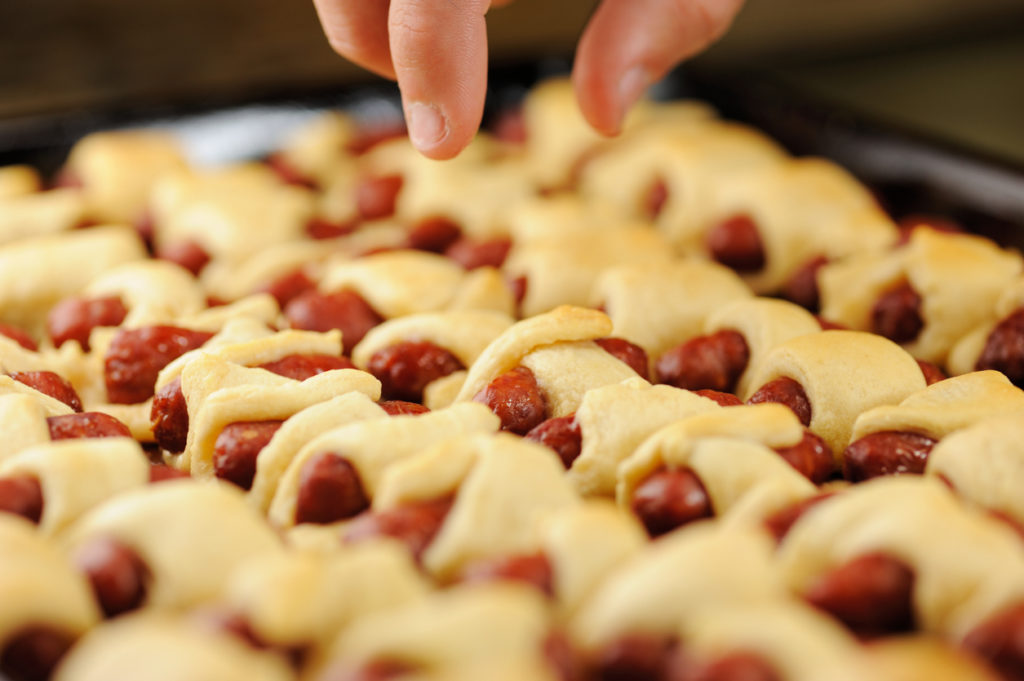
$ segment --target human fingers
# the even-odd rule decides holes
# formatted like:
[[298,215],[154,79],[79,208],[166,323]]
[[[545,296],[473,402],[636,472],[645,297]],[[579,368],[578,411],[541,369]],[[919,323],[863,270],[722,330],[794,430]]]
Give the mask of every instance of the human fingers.
[[743,0],[604,0],[585,29],[577,50],[573,76],[576,93],[584,116],[597,131],[609,135],[618,134],[627,111],[643,94],[648,86],[659,80],[680,61],[701,51],[723,34],[742,5]]
[[392,62],[402,95],[404,109],[411,140],[419,151],[431,158],[444,159],[453,157],[467,145],[479,127],[482,117],[486,88],[487,54],[485,15],[491,0],[392,0],[388,23]]
[[359,65],[387,78],[395,79],[388,38],[388,24],[389,0],[313,0],[325,33],[331,46],[338,54]]

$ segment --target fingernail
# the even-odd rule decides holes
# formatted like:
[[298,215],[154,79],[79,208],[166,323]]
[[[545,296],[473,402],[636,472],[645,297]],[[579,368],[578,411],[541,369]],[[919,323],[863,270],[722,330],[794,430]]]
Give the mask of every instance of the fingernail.
[[644,94],[653,81],[648,70],[641,66],[636,66],[626,71],[619,83],[619,99],[620,103],[619,122],[620,129],[627,114],[632,107]]
[[449,132],[448,121],[437,106],[421,102],[413,102],[407,106],[408,123],[410,138],[414,146],[421,151],[429,150],[437,146],[447,137]]

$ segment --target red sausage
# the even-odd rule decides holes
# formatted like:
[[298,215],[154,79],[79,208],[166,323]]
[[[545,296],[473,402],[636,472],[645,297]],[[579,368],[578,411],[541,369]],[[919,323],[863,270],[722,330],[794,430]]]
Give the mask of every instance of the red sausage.
[[646,380],[649,376],[649,364],[646,351],[641,347],[622,338],[611,337],[607,338],[595,339],[595,343],[612,355],[632,368],[635,372]]
[[828,263],[828,259],[822,255],[811,259],[798,268],[784,284],[781,290],[781,297],[794,303],[812,312],[818,312],[820,305],[820,294],[817,279],[818,273],[822,266]]
[[524,276],[520,276],[512,279],[507,282],[517,306],[521,306],[528,289],[528,279]]
[[706,237],[706,245],[713,259],[722,264],[738,272],[746,273],[760,271],[765,266],[766,256],[758,228],[749,215],[737,215],[724,220],[709,231]]
[[624,635],[606,644],[594,654],[590,667],[591,674],[586,677],[597,681],[659,681],[666,678],[667,671],[678,642],[672,637],[650,633],[637,633]]
[[25,331],[13,326],[4,324],[0,324],[0,335],[4,336],[14,341],[27,350],[35,352],[39,350],[36,343]]
[[390,660],[377,660],[353,669],[342,664],[337,667],[333,667],[322,677],[320,681],[389,681],[415,672],[416,668],[408,663]]
[[554,596],[553,573],[551,563],[543,553],[513,556],[491,559],[481,559],[466,565],[461,572],[459,581],[466,583],[473,583],[497,581],[511,581],[524,582],[535,587],[548,596]]
[[444,216],[436,216],[423,219],[411,227],[407,237],[407,248],[442,254],[461,236],[461,229],[457,223]]
[[648,476],[634,491],[631,507],[652,537],[658,537],[686,524],[700,519],[712,517],[714,513],[710,499],[702,483],[696,474],[688,469],[661,469]]
[[344,348],[347,354],[361,340],[369,330],[384,320],[357,292],[347,289],[343,289],[329,294],[323,294],[315,290],[306,291],[290,301],[284,308],[284,314],[292,328],[323,332],[335,329],[342,330]]
[[867,435],[848,446],[843,454],[843,474],[846,479],[857,482],[884,475],[915,474],[923,474],[930,451],[936,443],[935,439],[921,434],[899,431],[882,431]]
[[417,562],[438,532],[452,505],[452,500],[449,496],[430,501],[409,503],[384,511],[365,513],[354,519],[347,527],[344,538],[346,542],[354,543],[376,537],[390,537],[401,541],[408,549]]
[[834,616],[857,634],[866,637],[910,631],[914,626],[913,591],[915,577],[911,568],[898,559],[883,553],[870,553],[845,563],[818,577],[804,595],[812,605]]
[[85,351],[90,349],[89,340],[91,332],[95,327],[115,327],[120,325],[127,314],[127,310],[119,296],[90,299],[74,298],[64,300],[52,308],[47,316],[47,332],[55,347],[59,347],[69,340],[76,340]]
[[111,617],[140,607],[145,599],[148,582],[150,578],[149,569],[138,555],[130,548],[114,539],[108,538],[97,538],[79,549],[74,557],[75,566],[83,572],[90,582],[99,605],[106,616]]
[[944,372],[935,364],[918,359],[916,360],[918,365],[921,370],[927,385],[931,385],[947,378]]
[[293,299],[299,295],[315,288],[316,284],[306,274],[301,268],[280,276],[259,290],[273,296],[282,309]]
[[565,468],[569,469],[581,452],[582,442],[582,434],[579,426],[575,420],[575,413],[566,416],[548,419],[542,422],[525,434],[525,439],[547,446],[559,456]]
[[34,523],[38,524],[42,515],[44,504],[44,500],[40,483],[36,477],[28,475],[19,475],[0,479],[0,511],[21,516]]
[[714,390],[702,389],[693,391],[693,392],[714,401],[723,407],[738,406],[742,406],[743,402],[733,394]]
[[1003,373],[1018,387],[1024,387],[1024,308],[1019,308],[1006,318],[999,322],[990,334],[975,366],[976,370],[994,369]]
[[772,534],[777,541],[781,542],[792,527],[808,510],[819,503],[835,495],[834,491],[813,496],[779,510],[768,517],[764,522],[766,527]]
[[377,403],[389,416],[408,415],[417,415],[431,412],[429,408],[417,403],[398,400],[383,400]]
[[556,678],[560,681],[581,681],[585,678],[584,663],[581,654],[576,650],[568,636],[563,632],[555,630],[548,634],[543,643],[543,656],[554,671]]
[[157,376],[162,368],[181,355],[202,345],[212,337],[212,333],[169,326],[152,326],[143,328],[122,330],[113,338],[105,358],[105,381],[109,400],[113,403],[132,404],[143,402],[153,395]]
[[11,378],[51,397],[67,405],[75,412],[82,412],[81,400],[71,383],[54,372],[46,371],[30,371],[28,372],[13,372],[9,374]]
[[816,485],[822,484],[830,478],[835,468],[835,463],[833,455],[829,447],[820,437],[806,430],[800,442],[792,447],[776,449],[777,453],[795,469]]
[[284,422],[277,420],[231,423],[222,430],[215,442],[213,462],[216,477],[231,482],[244,490],[251,489],[256,470],[257,457]]
[[14,681],[46,681],[50,679],[60,660],[75,641],[70,634],[44,626],[29,626],[9,635],[0,654],[0,677]]
[[104,413],[96,412],[84,412],[72,414],[48,417],[47,422],[51,439],[55,441],[66,439],[116,437],[131,437],[130,428],[114,417]]
[[323,217],[315,216],[308,220],[305,226],[305,230],[308,237],[315,240],[324,240],[338,238],[353,233],[358,227],[358,220],[338,221],[331,221]]
[[733,392],[749,361],[749,349],[743,335],[733,330],[722,330],[710,335],[693,338],[670,350],[660,357],[656,363],[655,370],[658,382],[690,390],[708,389],[723,392]]
[[924,325],[921,315],[921,298],[908,281],[883,294],[875,304],[872,310],[872,331],[897,343],[909,343],[918,337]]
[[648,220],[653,221],[660,215],[669,197],[668,187],[664,179],[659,177],[655,181],[649,188],[644,197],[643,202],[643,214]]
[[166,481],[191,477],[185,472],[163,464],[151,464],[149,474],[149,482],[153,484]]
[[727,654],[712,661],[701,663],[694,662],[685,654],[675,655],[665,681],[782,681],[782,679],[770,663],[757,653],[740,651]]
[[190,240],[168,245],[157,250],[156,258],[172,262],[191,272],[194,276],[198,276],[201,271],[210,261],[211,257],[201,245],[194,241]]
[[177,454],[183,452],[186,446],[189,423],[189,417],[186,403],[181,387],[181,378],[177,377],[157,391],[152,404],[150,415],[150,419],[156,441],[166,451]]
[[303,465],[300,474],[295,520],[297,524],[306,523],[326,524],[356,516],[369,507],[369,502],[356,469],[344,458],[334,453],[322,453],[312,457]]
[[499,113],[495,121],[491,127],[492,133],[497,139],[508,144],[521,145],[527,141],[528,133],[524,114],[521,107],[505,109]]
[[274,172],[283,183],[313,189],[319,188],[316,181],[301,172],[285,159],[283,155],[278,152],[267,157],[265,160],[266,165]]
[[371,220],[388,217],[394,214],[398,195],[404,182],[401,175],[388,175],[377,177],[364,177],[358,184],[356,188],[356,197],[357,209],[361,217],[366,220]]
[[369,360],[367,370],[381,381],[383,398],[415,402],[422,401],[424,388],[433,381],[465,368],[461,361],[446,349],[428,341],[403,341],[376,351]]
[[771,403],[781,403],[788,407],[794,412],[805,427],[809,426],[812,418],[812,409],[808,398],[802,386],[796,381],[787,377],[780,377],[764,385],[748,399],[748,404]]
[[474,401],[486,404],[501,420],[501,429],[521,435],[525,434],[545,420],[547,408],[546,400],[531,370],[521,366],[500,375],[474,397]]
[[971,630],[963,640],[962,646],[988,662],[1008,681],[1019,681],[1024,678],[1024,604],[1018,603],[994,615]]
[[461,237],[450,245],[444,252],[445,256],[453,260],[467,270],[471,270],[486,266],[500,268],[504,263],[512,246],[511,240],[505,237],[501,237],[484,241],[476,241],[467,237]]
[[347,357],[322,354],[296,355],[287,356],[278,360],[259,365],[257,367],[287,378],[302,381],[327,371],[341,369],[354,369],[355,365]]

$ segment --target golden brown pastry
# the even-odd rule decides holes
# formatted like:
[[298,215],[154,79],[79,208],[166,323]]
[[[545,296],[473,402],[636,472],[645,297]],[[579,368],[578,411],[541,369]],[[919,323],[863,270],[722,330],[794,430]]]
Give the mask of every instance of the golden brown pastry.
[[41,191],[42,187],[42,179],[37,171],[33,167],[26,165],[0,166],[0,200],[31,194]]
[[[63,232],[74,228],[85,220],[87,205],[81,192],[74,189],[59,188],[43,192],[21,193],[13,193],[7,196],[0,195],[0,244],[12,243],[22,239]],[[5,181],[0,174],[0,185]],[[0,193],[4,191],[0,186]]]

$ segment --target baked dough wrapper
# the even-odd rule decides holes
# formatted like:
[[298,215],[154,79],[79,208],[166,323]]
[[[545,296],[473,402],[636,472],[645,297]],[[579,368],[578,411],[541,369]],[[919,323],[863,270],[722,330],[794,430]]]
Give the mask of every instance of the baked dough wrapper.
[[852,487],[807,511],[794,525],[780,545],[777,555],[778,565],[790,589],[802,594],[820,574],[867,553],[882,552],[904,561],[915,573],[913,600],[916,619],[921,630],[960,639],[974,627],[1003,608],[1024,599],[1024,559],[1019,536],[1007,526],[964,507],[944,485],[932,479],[915,476],[882,477]]
[[855,441],[872,433],[883,431],[904,431],[918,433],[940,440],[957,431],[994,416],[1015,414],[1024,415],[1024,391],[1012,385],[1002,373],[989,370],[960,375],[936,383],[910,395],[898,404],[879,406],[862,413],[855,421],[851,441]]
[[419,415],[404,415],[383,419],[367,419],[328,430],[307,443],[292,459],[281,477],[268,511],[269,522],[275,527],[286,528],[294,526],[300,476],[302,468],[312,457],[325,452],[335,453],[347,459],[356,471],[367,496],[371,500],[375,497],[383,476],[388,468],[443,439],[464,433],[483,432],[496,432],[499,426],[499,419],[485,406],[473,402]]
[[328,660],[338,660],[343,666],[356,668],[376,660],[398,660],[412,665],[416,671],[402,678],[439,681],[452,681],[471,678],[528,679],[540,681],[555,681],[557,676],[543,655],[544,642],[550,631],[550,615],[543,596],[531,587],[507,583],[462,586],[430,595],[405,607],[368,615],[344,631],[332,647]]
[[1024,305],[1024,277],[1019,277],[1003,291],[990,315],[958,340],[949,353],[947,367],[950,372],[956,374],[967,373],[976,369],[976,364],[984,349],[990,335],[999,322]]
[[485,267],[468,272],[449,258],[436,254],[419,251],[404,250],[376,254],[353,259],[341,259],[327,264],[318,288],[325,293],[347,288],[361,295],[373,309],[386,319],[427,312],[457,309],[471,309],[492,310],[511,315],[514,309],[514,300],[500,273],[495,268]]
[[753,294],[735,273],[720,264],[695,260],[677,260],[667,263],[638,263],[607,268],[597,277],[588,300],[593,305],[601,304],[613,323],[613,335],[625,338],[643,347],[652,361],[679,344],[704,333],[710,317],[732,302],[749,298]]
[[636,488],[650,475],[663,466],[672,469],[689,468],[699,477],[706,490],[716,515],[733,524],[747,523],[758,524],[771,513],[814,495],[817,488],[776,453],[773,449],[797,445],[802,440],[805,430],[790,409],[777,403],[717,409],[698,414],[664,427],[653,434],[619,467],[616,494],[620,506],[629,507]]
[[615,493],[616,473],[619,465],[631,455],[649,435],[669,424],[695,414],[719,410],[719,405],[713,401],[689,391],[665,385],[652,385],[637,376],[622,382],[594,388],[585,393],[576,412],[575,421],[582,433],[582,446],[580,454],[573,462],[567,473],[568,480],[581,495],[613,497]]
[[0,462],[0,478],[31,476],[38,480],[45,502],[37,530],[43,535],[50,536],[58,534],[95,506],[123,492],[144,486],[149,482],[149,462],[138,443],[128,438],[89,438],[49,442],[24,449],[17,454]]
[[890,681],[918,681],[922,679],[931,679],[935,681],[999,681],[999,677],[989,668],[968,653],[963,652],[947,642],[924,635],[916,635],[883,638],[864,648],[870,662],[880,671],[884,670],[884,678]]
[[207,308],[206,294],[194,277],[180,266],[166,261],[151,259],[142,261],[127,263],[104,272],[90,282],[82,292],[82,297],[89,299],[118,296],[126,307],[127,314],[122,324],[126,329],[153,324],[153,320],[176,320],[202,315]]
[[1024,408],[1015,412],[1003,414],[979,421],[946,437],[933,448],[925,468],[926,476],[940,476],[948,480],[959,497],[980,507],[1004,513],[1018,522],[1024,522],[1024,504],[1020,492],[1024,479]]
[[142,612],[126,615],[107,622],[93,630],[70,651],[56,671],[53,681],[103,681],[115,678],[144,678],[157,681],[294,681],[295,674],[282,657],[272,652],[258,651],[231,634],[200,629],[184,616],[165,613]]
[[66,170],[82,183],[82,192],[88,204],[90,216],[97,220],[133,224],[142,216],[147,206],[153,186],[164,174],[186,171],[187,165],[180,148],[174,138],[165,133],[138,130],[93,133],[79,140],[72,149],[66,162]]
[[812,413],[809,429],[823,439],[838,459],[851,440],[854,423],[860,414],[876,406],[899,403],[913,393],[926,387],[924,376],[914,358],[893,342],[880,336],[858,331],[833,330],[794,338],[774,348],[757,367],[749,386],[754,390],[779,377],[790,377],[803,387],[811,406]]
[[155,228],[154,239],[157,249],[191,241],[201,246],[213,259],[240,262],[258,253],[305,236],[305,227],[315,208],[313,193],[306,189],[283,184],[272,170],[261,164],[251,163],[198,172],[184,170],[164,174],[151,191],[151,204]]
[[314,655],[322,652],[342,630],[370,614],[398,608],[422,599],[428,592],[427,584],[408,555],[400,548],[385,542],[347,547],[328,555],[292,550],[240,566],[225,588],[221,603],[231,612],[243,615],[259,638],[281,648],[312,645]]
[[98,275],[120,264],[145,258],[146,252],[138,236],[131,228],[109,226],[30,238],[0,247],[0,321],[23,329],[33,337],[42,337],[47,313],[52,306],[64,299],[77,294]]
[[133,550],[149,569],[150,574],[144,607],[162,610],[181,610],[212,601],[220,595],[236,570],[246,563],[282,551],[282,546],[277,536],[258,513],[246,504],[243,494],[231,485],[210,481],[183,480],[167,481],[122,493],[90,511],[62,535],[62,544],[69,555],[91,540],[101,537],[112,538]]
[[44,626],[76,636],[86,632],[100,620],[100,614],[86,579],[71,566],[49,541],[42,538],[31,524],[19,517],[4,513],[0,517],[0,585],[0,650],[5,648],[10,637],[22,632],[27,626]]
[[5,435],[0,441],[0,463],[8,460],[28,448],[51,441],[47,418],[52,415],[69,414],[73,412],[68,406],[40,393],[34,395],[24,392],[18,391],[0,395],[0,431]]
[[87,208],[82,192],[76,189],[63,188],[46,191],[3,196],[3,175],[0,173],[0,245],[10,244],[22,239],[62,233],[72,229],[84,221]]
[[551,312],[519,321],[492,341],[472,365],[456,398],[457,403],[470,400],[501,374],[521,365],[531,370],[547,398],[549,417],[565,416],[575,411],[587,390],[637,377],[632,369],[590,341],[609,336],[613,328],[606,314],[590,309],[562,305]]
[[14,165],[0,166],[0,201],[13,198],[41,192],[43,188],[43,181],[38,171],[31,165]]
[[[941,233],[927,228],[914,229],[907,245],[886,253],[867,253],[823,266],[818,275],[822,305],[821,316],[853,329],[870,330],[872,309],[881,294],[906,281],[921,297],[920,314],[924,324],[917,338],[903,346],[915,357],[942,365],[954,344],[975,327],[990,319],[1001,295],[1021,273],[1022,261],[1019,254],[1001,249],[989,240],[974,235]],[[958,365],[958,373],[971,369]]]

